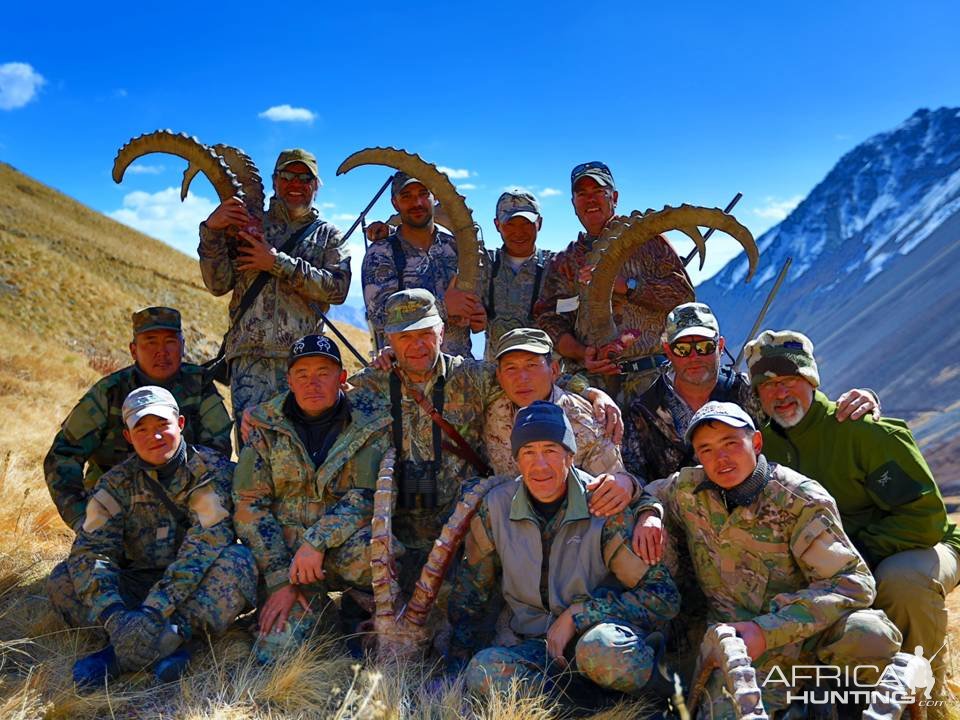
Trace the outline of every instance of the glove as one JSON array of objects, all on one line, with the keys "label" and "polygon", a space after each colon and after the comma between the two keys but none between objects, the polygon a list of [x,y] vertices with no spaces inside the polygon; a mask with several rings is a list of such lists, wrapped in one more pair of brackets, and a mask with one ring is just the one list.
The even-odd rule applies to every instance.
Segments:
[{"label": "glove", "polygon": [[121,669],[125,671],[133,671],[140,670],[150,665],[160,657],[158,645],[158,641],[167,624],[161,614],[154,609],[142,607],[134,611],[120,610],[111,613],[103,624],[109,636]]}]

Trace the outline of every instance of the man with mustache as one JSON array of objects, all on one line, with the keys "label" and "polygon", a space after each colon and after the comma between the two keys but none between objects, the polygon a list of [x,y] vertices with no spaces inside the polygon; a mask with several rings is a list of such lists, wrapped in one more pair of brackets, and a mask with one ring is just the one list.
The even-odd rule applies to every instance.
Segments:
[{"label": "man with mustache", "polygon": [[935,657],[932,664],[935,675],[942,682],[945,670],[944,646],[947,628],[946,596],[960,582],[960,530],[950,522],[940,490],[906,423],[900,419],[868,417],[857,423],[839,423],[836,406],[818,389],[819,375],[812,340],[797,331],[765,331],[747,345],[746,356],[752,384],[770,421],[763,428],[763,443],[768,457],[819,481],[835,499],[845,531],[870,566],[877,580],[876,607],[883,609],[904,635],[904,649],[923,648],[925,658]]},{"label": "man with mustache", "polygon": [[482,330],[487,320],[483,306],[476,295],[456,289],[458,256],[454,237],[434,223],[434,194],[419,180],[398,170],[391,181],[391,201],[400,216],[400,226],[390,231],[385,239],[373,243],[368,247],[362,266],[362,280],[365,305],[376,349],[383,348],[387,343],[385,336],[387,299],[393,294],[406,289],[419,288],[429,291],[436,298],[436,307],[445,326],[442,350],[449,354],[471,358],[470,329]]},{"label": "man with mustache", "polygon": [[213,383],[205,382],[203,367],[183,362],[184,342],[180,312],[170,307],[148,307],[132,313],[133,338],[129,347],[134,363],[99,380],[81,399],[63,422],[44,461],[44,472],[50,494],[64,523],[76,531],[82,523],[89,493],[102,475],[131,455],[134,450],[125,437],[121,411],[124,399],[136,388],[145,385],[160,385],[172,393],[185,420],[183,434],[186,442],[212,448],[227,457],[231,454],[231,422],[222,398]]},{"label": "man with mustache", "polygon": [[[272,175],[274,192],[264,219],[264,237],[257,237],[241,229],[237,245],[228,241],[228,229],[247,226],[250,217],[240,198],[225,199],[200,227],[199,259],[204,284],[216,297],[232,291],[230,307],[231,327],[225,339],[234,418],[239,423],[246,408],[264,401],[287,389],[286,360],[289,347],[299,337],[322,330],[315,307],[326,313],[330,305],[344,302],[351,281],[350,258],[339,231],[331,224],[321,220],[313,202],[321,183],[315,156],[302,148],[281,151]],[[246,311],[238,318],[239,306],[247,289],[263,272],[271,276]],[[282,253],[278,249],[295,236],[295,245]]]}]

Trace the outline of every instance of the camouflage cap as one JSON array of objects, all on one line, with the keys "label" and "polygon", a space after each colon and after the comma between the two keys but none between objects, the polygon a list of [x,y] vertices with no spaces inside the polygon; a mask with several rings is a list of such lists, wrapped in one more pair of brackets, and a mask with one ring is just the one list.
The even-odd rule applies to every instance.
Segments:
[{"label": "camouflage cap", "polygon": [[306,335],[294,342],[290,349],[288,357],[288,369],[292,367],[299,359],[312,356],[320,356],[329,358],[342,367],[341,353],[337,344],[331,339],[322,335]]},{"label": "camouflage cap", "polygon": [[744,409],[735,403],[728,402],[710,401],[703,405],[692,417],[684,436],[685,443],[690,444],[695,430],[699,425],[709,421],[718,421],[735,428],[749,427],[752,431],[757,431],[752,419]]},{"label": "camouflage cap", "polygon": [[411,176],[401,171],[397,171],[394,175],[391,182],[391,195],[397,195],[403,188],[412,183],[419,183],[426,187],[425,183],[417,178]]},{"label": "camouflage cap", "polygon": [[122,406],[122,419],[128,429],[133,429],[139,420],[148,415],[154,415],[174,421],[180,416],[178,405],[173,395],[167,389],[157,386],[144,386],[134,390],[127,395]]},{"label": "camouflage cap", "polygon": [[615,190],[616,188],[612,173],[609,168],[605,163],[598,161],[592,161],[576,165],[571,172],[571,191],[573,191],[578,180],[584,177],[591,177],[600,185]]},{"label": "camouflage cap", "polygon": [[501,194],[496,204],[496,218],[500,225],[515,217],[523,217],[532,223],[536,223],[541,217],[540,206],[535,196],[530,192],[519,189],[514,189]]},{"label": "camouflage cap", "polygon": [[316,157],[308,151],[300,148],[282,150],[277,159],[274,170],[274,174],[287,166],[298,162],[305,164],[318,182],[318,186],[322,186],[322,181],[319,176]]},{"label": "camouflage cap", "polygon": [[553,350],[553,343],[548,334],[542,330],[535,328],[516,328],[505,333],[499,338],[495,346],[495,358],[497,359],[506,354],[513,351],[524,351],[540,355],[551,355]]},{"label": "camouflage cap", "polygon": [[772,331],[766,330],[745,346],[745,358],[751,378],[751,385],[756,388],[768,379],[774,377],[796,375],[804,378],[817,388],[820,384],[818,368],[814,356],[814,347],[812,341],[801,333],[793,331]]},{"label": "camouflage cap", "polygon": [[665,329],[661,339],[668,344],[685,337],[696,335],[716,339],[719,335],[719,325],[709,306],[702,303],[692,302],[682,304],[674,308],[667,316]]},{"label": "camouflage cap", "polygon": [[435,296],[425,289],[411,289],[393,293],[387,300],[385,304],[385,311],[386,319],[384,332],[389,334],[428,328],[444,324],[437,308]]},{"label": "camouflage cap", "polygon": [[182,332],[181,316],[177,310],[169,307],[158,306],[144,308],[134,312],[131,317],[134,335],[151,330],[161,329]]}]

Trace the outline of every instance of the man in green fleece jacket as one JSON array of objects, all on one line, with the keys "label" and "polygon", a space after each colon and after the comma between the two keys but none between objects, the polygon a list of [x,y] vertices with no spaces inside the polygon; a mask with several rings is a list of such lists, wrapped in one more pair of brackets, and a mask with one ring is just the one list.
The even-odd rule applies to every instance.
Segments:
[{"label": "man in green fleece jacket", "polygon": [[838,423],[835,404],[818,390],[819,376],[811,340],[801,333],[765,331],[745,347],[752,385],[770,422],[762,429],[766,456],[820,482],[836,500],[844,528],[874,572],[878,585],[875,606],[883,610],[904,634],[903,648],[910,652],[922,646],[924,657],[931,659],[938,681],[943,679],[947,617],[944,598],[960,582],[960,531],[948,519],[942,495],[906,423],[900,419],[867,417],[859,423]]}]

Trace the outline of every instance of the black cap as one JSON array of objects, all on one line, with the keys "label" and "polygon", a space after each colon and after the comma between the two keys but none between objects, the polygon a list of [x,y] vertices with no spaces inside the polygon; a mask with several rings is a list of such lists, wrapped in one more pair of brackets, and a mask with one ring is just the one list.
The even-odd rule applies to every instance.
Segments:
[{"label": "black cap", "polygon": [[306,335],[299,339],[291,346],[288,358],[288,369],[293,366],[296,361],[304,357],[317,356],[326,357],[333,360],[342,367],[342,360],[339,347],[332,339],[322,335]]}]

